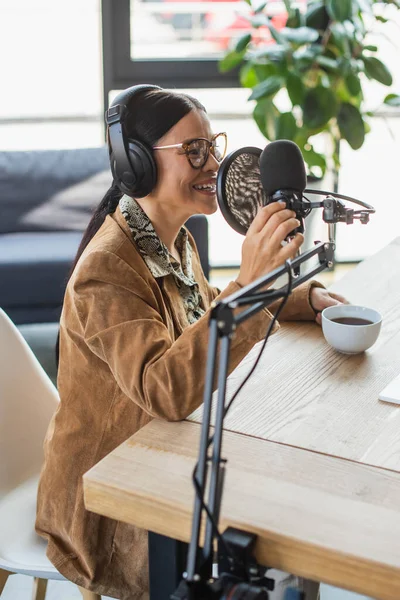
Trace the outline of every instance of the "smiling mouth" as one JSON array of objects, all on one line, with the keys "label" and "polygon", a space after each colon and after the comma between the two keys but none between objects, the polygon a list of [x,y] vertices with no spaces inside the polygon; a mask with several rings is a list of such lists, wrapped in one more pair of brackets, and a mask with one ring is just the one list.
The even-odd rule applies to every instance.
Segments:
[{"label": "smiling mouth", "polygon": [[194,185],[193,188],[197,191],[206,192],[215,194],[216,192],[216,185],[214,184],[202,184],[200,185]]}]

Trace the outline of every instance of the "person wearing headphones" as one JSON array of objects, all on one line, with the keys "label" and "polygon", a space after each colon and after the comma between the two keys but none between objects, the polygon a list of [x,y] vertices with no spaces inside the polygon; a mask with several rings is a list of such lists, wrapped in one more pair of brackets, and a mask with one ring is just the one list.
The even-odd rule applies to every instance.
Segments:
[{"label": "person wearing headphones", "polygon": [[[226,149],[226,133],[214,133],[204,107],[194,97],[148,85],[131,87],[119,94],[106,114],[113,184],[96,210],[83,237],[66,290],[60,324],[58,385],[60,404],[50,424],[45,441],[45,458],[38,491],[36,531],[48,540],[47,555],[56,568],[69,580],[94,592],[125,600],[146,597],[148,592],[147,531],[89,512],[84,507],[82,476],[101,459],[155,417],[173,421],[185,419],[201,404],[207,351],[209,310],[212,302],[229,295],[294,257],[303,241],[301,233],[284,246],[282,242],[298,224],[294,213],[280,203],[273,203],[259,210],[244,239],[239,276],[221,292],[210,286],[202,271],[194,240],[183,224],[194,214],[210,215],[217,210],[216,179],[218,168]],[[282,312],[282,318],[312,320],[325,307],[344,300],[328,293],[318,282],[309,282],[294,291]],[[265,309],[238,326],[232,341],[229,368],[230,373],[256,343],[264,338],[273,315]]]}]

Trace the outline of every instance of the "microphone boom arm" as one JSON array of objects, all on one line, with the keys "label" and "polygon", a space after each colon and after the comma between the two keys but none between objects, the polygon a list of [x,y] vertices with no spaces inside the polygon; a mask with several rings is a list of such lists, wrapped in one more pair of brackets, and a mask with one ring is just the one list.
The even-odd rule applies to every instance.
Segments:
[{"label": "microphone boom arm", "polygon": [[[231,338],[237,326],[275,301],[287,297],[293,289],[333,264],[334,242],[318,242],[314,248],[300,255],[285,265],[262,277],[212,306],[210,318],[210,329],[204,393],[204,406],[200,440],[199,456],[195,476],[197,492],[195,498],[191,536],[188,554],[186,571],[180,585],[172,597],[178,599],[189,598],[193,600],[221,597],[212,586],[212,562],[220,510],[225,466],[226,461],[221,459],[221,453],[229,359]],[[319,265],[303,275],[292,279],[292,285],[287,284],[277,289],[259,290],[291,270],[295,271],[300,265],[316,255],[319,259]],[[218,376],[218,391],[214,435],[210,439],[211,414],[214,380]],[[204,516],[206,511],[206,524],[203,550],[199,548],[200,542],[200,533]],[[231,565],[230,573],[243,573],[243,558],[236,561],[237,570]],[[208,482],[208,503],[204,499]],[[248,307],[238,313],[237,307]],[[209,457],[209,445],[213,446]],[[220,342],[221,346],[218,357],[218,346]],[[243,555],[239,552],[235,559]]]}]

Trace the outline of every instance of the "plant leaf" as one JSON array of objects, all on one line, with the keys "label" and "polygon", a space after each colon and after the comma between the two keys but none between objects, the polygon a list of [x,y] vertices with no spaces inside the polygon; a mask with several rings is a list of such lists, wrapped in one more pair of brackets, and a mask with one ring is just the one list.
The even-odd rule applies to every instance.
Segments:
[{"label": "plant leaf", "polygon": [[378,51],[378,47],[374,45],[367,45],[363,47],[363,50],[367,50],[372,52],[376,52]]},{"label": "plant leaf", "polygon": [[257,14],[249,19],[251,26],[257,29],[258,28],[262,26],[268,26],[269,20],[267,16],[263,13],[257,13]]},{"label": "plant leaf", "polygon": [[305,22],[306,26],[313,28],[320,31],[325,31],[328,26],[329,22],[329,16],[327,12],[323,1],[319,1],[313,3],[307,7],[305,18]]},{"label": "plant leaf", "polygon": [[314,42],[318,40],[319,36],[318,31],[309,27],[300,27],[293,29],[294,28],[284,27],[280,32],[283,37],[288,41],[297,44],[301,45]]},{"label": "plant leaf", "polygon": [[380,60],[375,57],[371,57],[361,56],[364,63],[365,69],[366,74],[372,79],[376,80],[384,85],[388,86],[392,85],[393,81],[392,75],[387,67]]},{"label": "plant leaf", "polygon": [[240,70],[240,82],[242,86],[246,88],[253,88],[258,83],[258,79],[253,65],[249,63],[245,63]]},{"label": "plant leaf", "polygon": [[354,73],[350,73],[345,77],[345,82],[347,89],[351,95],[352,96],[356,96],[360,93],[361,89],[361,85],[359,77],[355,74]]},{"label": "plant leaf", "polygon": [[302,150],[303,158],[310,168],[314,166],[320,167],[323,172],[325,172],[327,164],[326,165],[326,160],[325,156],[316,152],[312,147],[309,149],[303,148]]},{"label": "plant leaf", "polygon": [[[351,22],[347,20],[344,24],[348,26],[348,30],[352,29],[353,31],[353,35],[355,38],[354,34],[354,30],[356,35],[357,33],[359,37],[359,38],[363,39],[364,38],[366,34],[366,30],[364,20],[360,17],[356,15],[353,15]],[[349,36],[350,38],[351,36],[351,32]]]},{"label": "plant leaf", "polygon": [[290,71],[287,76],[286,83],[288,94],[293,106],[301,105],[304,99],[305,90],[303,82],[300,76]]},{"label": "plant leaf", "polygon": [[271,100],[265,98],[257,102],[253,112],[253,117],[262,134],[270,141],[274,141],[276,137],[277,124],[279,119],[280,113]]},{"label": "plant leaf", "polygon": [[295,8],[294,10],[290,12],[286,23],[286,27],[291,28],[300,28],[302,24],[302,15],[299,9],[300,8]]},{"label": "plant leaf", "polygon": [[307,47],[301,47],[295,50],[292,55],[294,60],[297,61],[314,62],[315,58],[323,52],[323,47],[319,44],[314,44]]},{"label": "plant leaf", "polygon": [[337,48],[340,55],[344,54],[347,59],[351,57],[351,50],[350,41],[346,30],[344,26],[340,23],[334,23],[331,28],[332,32],[330,40],[330,44],[334,43]]},{"label": "plant leaf", "polygon": [[262,12],[265,8],[267,4],[267,1],[263,2],[262,2],[255,8],[254,9],[254,14],[257,14]]},{"label": "plant leaf", "polygon": [[238,53],[239,53],[246,49],[252,38],[252,37],[251,33],[247,33],[243,35],[237,40],[235,47],[234,46],[234,50]]},{"label": "plant leaf", "polygon": [[311,129],[317,129],[325,126],[332,117],[336,115],[337,111],[337,101],[335,95],[330,89],[320,86],[319,86],[310,90],[306,93],[303,105],[303,121],[306,126]]},{"label": "plant leaf", "polygon": [[327,0],[326,4],[326,8],[329,15],[332,19],[341,22],[351,19],[352,15],[352,0]]},{"label": "plant leaf", "polygon": [[265,102],[266,101],[262,100],[257,103],[253,111],[253,118],[257,125],[261,133],[269,140],[266,128],[266,113]]},{"label": "plant leaf", "polygon": [[269,97],[274,95],[281,88],[282,82],[282,77],[274,75],[260,83],[253,88],[253,92],[249,98],[249,100],[258,100],[265,97]]},{"label": "plant leaf", "polygon": [[295,118],[291,112],[286,112],[279,115],[277,126],[276,139],[287,139],[293,141],[296,135],[297,131],[297,126]]},{"label": "plant leaf", "polygon": [[400,96],[396,94],[392,93],[392,94],[387,95],[384,100],[384,103],[389,106],[395,107],[399,107],[400,105]]},{"label": "plant leaf", "polygon": [[315,60],[320,66],[325,67],[329,69],[334,71],[338,71],[339,69],[339,65],[337,60],[321,55],[322,56],[317,56]]},{"label": "plant leaf", "polygon": [[245,52],[245,51],[240,52],[232,51],[225,55],[219,63],[219,68],[220,72],[226,72],[232,69],[237,66],[242,62]]},{"label": "plant leaf", "polygon": [[272,61],[276,62],[280,62],[285,58],[286,54],[286,47],[276,44],[272,44],[252,53],[251,60],[257,60],[260,58],[267,58]]},{"label": "plant leaf", "polygon": [[349,102],[351,103],[353,98],[354,98],[349,91],[347,86],[346,83],[345,79],[339,79],[335,86],[335,95],[339,103],[345,102]]},{"label": "plant leaf", "polygon": [[259,83],[272,76],[277,74],[277,70],[275,65],[272,63],[264,64],[260,64],[254,63],[253,65],[255,73],[257,78],[257,82],[255,83]]},{"label": "plant leaf", "polygon": [[358,109],[354,106],[348,103],[343,103],[340,108],[338,114],[337,119],[341,137],[348,142],[352,149],[357,150],[363,145],[365,137],[365,128],[363,119]]},{"label": "plant leaf", "polygon": [[277,29],[273,26],[272,22],[269,20],[267,25],[273,38],[277,43],[278,44],[284,44],[285,40],[280,34]]}]

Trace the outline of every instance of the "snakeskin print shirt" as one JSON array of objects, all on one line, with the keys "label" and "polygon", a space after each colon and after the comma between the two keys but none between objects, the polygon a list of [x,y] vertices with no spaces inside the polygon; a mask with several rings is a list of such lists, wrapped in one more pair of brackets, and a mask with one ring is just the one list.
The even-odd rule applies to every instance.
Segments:
[{"label": "snakeskin print shirt", "polygon": [[177,237],[175,244],[181,258],[181,264],[170,254],[167,248],[158,236],[148,216],[133,198],[124,195],[119,202],[120,209],[132,233],[133,238],[147,266],[154,277],[159,278],[172,274],[180,294],[189,324],[195,323],[205,312],[198,285],[194,279],[192,268],[192,251],[186,229],[182,227]]}]

